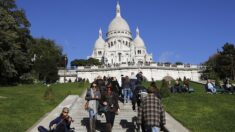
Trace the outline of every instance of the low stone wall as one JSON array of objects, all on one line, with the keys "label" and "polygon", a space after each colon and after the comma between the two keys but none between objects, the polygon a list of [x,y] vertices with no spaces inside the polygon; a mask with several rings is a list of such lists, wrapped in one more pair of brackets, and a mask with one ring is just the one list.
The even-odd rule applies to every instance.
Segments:
[{"label": "low stone wall", "polygon": [[165,130],[165,131],[170,132],[189,132],[189,130],[176,120],[169,114],[166,112],[165,113],[166,121],[166,125],[164,126]]},{"label": "low stone wall", "polygon": [[[182,79],[185,77],[190,79],[191,80],[195,81],[199,81],[200,75],[201,77],[200,69],[194,68],[168,68],[150,67],[121,67],[123,68],[118,68],[90,69],[80,69],[68,71],[66,74],[67,76],[65,77],[67,80],[71,77],[69,75],[72,74],[77,74],[77,77],[74,77],[73,80],[74,80],[77,78],[83,78],[87,79],[91,82],[98,76],[108,76],[115,77],[117,78],[119,83],[121,82],[121,75],[128,76],[130,77],[132,72],[133,73],[136,74],[141,71],[143,72],[143,76],[149,81],[153,80],[151,79],[157,80],[161,80],[165,77],[167,76],[171,76],[174,79],[180,78]],[[64,71],[62,70],[59,71],[60,78],[59,82],[63,83],[64,82]]]},{"label": "low stone wall", "polygon": [[79,96],[77,95],[70,95],[68,96],[55,108],[49,113],[45,115],[44,116],[44,117],[37,122],[30,128],[26,131],[29,132],[38,132],[38,126],[41,126],[39,125],[46,127],[46,128],[50,126],[49,125],[50,121],[51,121],[60,115],[61,112],[64,106],[65,107],[72,108],[74,104],[79,98]]}]

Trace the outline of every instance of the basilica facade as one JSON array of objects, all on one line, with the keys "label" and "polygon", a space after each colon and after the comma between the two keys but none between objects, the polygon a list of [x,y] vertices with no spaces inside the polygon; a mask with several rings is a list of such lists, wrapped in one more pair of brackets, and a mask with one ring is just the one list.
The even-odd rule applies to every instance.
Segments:
[{"label": "basilica facade", "polygon": [[134,40],[132,38],[132,32],[131,32],[128,24],[125,19],[121,16],[121,9],[119,3],[117,3],[116,8],[116,15],[109,25],[108,30],[106,34],[106,38],[104,39],[103,40],[101,28],[99,31],[99,35],[94,45],[94,48],[91,56],[90,57],[98,59],[104,64],[114,66],[125,64],[128,65],[149,64],[153,61],[152,54],[148,54],[143,39],[141,38],[139,30],[137,26],[136,32],[136,36]]}]

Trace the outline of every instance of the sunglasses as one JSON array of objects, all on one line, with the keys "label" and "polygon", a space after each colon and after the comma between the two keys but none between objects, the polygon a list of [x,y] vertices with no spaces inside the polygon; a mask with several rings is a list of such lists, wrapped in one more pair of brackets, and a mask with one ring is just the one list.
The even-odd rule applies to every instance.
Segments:
[{"label": "sunglasses", "polygon": [[64,111],[63,111],[63,113],[69,113]]}]

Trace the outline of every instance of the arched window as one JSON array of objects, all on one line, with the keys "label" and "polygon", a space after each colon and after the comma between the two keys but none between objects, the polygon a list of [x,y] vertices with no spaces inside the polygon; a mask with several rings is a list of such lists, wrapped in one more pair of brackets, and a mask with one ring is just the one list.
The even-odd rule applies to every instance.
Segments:
[{"label": "arched window", "polygon": [[119,62],[121,62],[121,53],[118,53]]},{"label": "arched window", "polygon": [[137,53],[140,54],[141,54],[141,50],[138,50]]}]

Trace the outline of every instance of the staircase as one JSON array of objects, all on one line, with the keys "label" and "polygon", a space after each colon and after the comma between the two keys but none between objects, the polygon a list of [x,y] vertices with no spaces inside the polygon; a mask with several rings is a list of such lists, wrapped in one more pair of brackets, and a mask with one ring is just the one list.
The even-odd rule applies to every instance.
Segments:
[{"label": "staircase", "polygon": [[[119,102],[120,111],[119,111],[118,115],[115,116],[114,126],[113,127],[112,132],[135,132],[136,130],[135,126],[136,122],[135,123],[136,119],[137,113],[132,110],[132,104],[130,103],[125,104],[125,105],[121,102]],[[85,99],[79,99],[73,106],[70,111],[70,115],[73,117],[74,121],[71,126],[71,127],[75,129],[76,132],[87,132],[88,130],[89,124],[89,119],[88,112],[84,110]],[[97,132],[105,132],[105,125],[106,123],[105,116],[102,117],[98,115],[97,118],[96,128]]]}]

